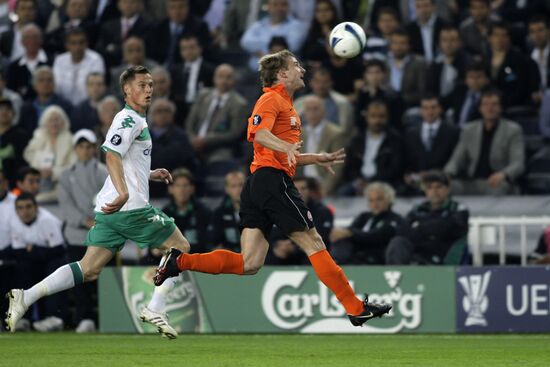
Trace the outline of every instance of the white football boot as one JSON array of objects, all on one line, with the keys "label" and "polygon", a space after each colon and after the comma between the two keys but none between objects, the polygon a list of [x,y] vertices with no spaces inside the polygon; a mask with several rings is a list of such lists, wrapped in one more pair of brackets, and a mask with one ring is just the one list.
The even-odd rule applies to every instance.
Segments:
[{"label": "white football boot", "polygon": [[144,322],[149,323],[157,327],[158,331],[161,335],[170,339],[175,339],[178,335],[177,331],[173,327],[169,325],[168,321],[168,317],[166,313],[159,313],[152,311],[146,307],[141,310],[140,319]]},{"label": "white football boot", "polygon": [[28,308],[24,303],[23,294],[24,291],[21,289],[12,289],[5,295],[9,300],[9,308],[7,313],[7,317],[5,320],[8,330],[12,332],[16,332],[16,326],[19,321],[25,314]]}]

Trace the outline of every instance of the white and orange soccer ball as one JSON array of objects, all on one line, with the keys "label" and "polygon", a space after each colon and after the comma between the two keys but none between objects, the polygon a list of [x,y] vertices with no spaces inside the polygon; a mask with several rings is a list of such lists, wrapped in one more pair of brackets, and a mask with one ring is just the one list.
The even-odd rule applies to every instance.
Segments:
[{"label": "white and orange soccer ball", "polygon": [[329,38],[330,45],[335,55],[344,58],[353,58],[362,52],[366,44],[366,36],[362,27],[355,23],[351,22],[344,22],[335,26],[331,32]]}]

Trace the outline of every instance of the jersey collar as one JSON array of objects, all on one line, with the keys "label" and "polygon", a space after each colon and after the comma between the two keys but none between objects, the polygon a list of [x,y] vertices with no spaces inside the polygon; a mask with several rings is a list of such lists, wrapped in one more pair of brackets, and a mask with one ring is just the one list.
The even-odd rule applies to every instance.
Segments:
[{"label": "jersey collar", "polygon": [[293,100],[292,99],[288,94],[282,82],[271,87],[264,87],[263,90],[264,93],[271,92],[275,92],[281,95],[282,97],[291,102]]},{"label": "jersey collar", "polygon": [[146,117],[146,114],[144,114],[140,113],[127,104],[125,104],[124,109],[132,110],[133,111],[139,115],[140,116],[144,118]]}]

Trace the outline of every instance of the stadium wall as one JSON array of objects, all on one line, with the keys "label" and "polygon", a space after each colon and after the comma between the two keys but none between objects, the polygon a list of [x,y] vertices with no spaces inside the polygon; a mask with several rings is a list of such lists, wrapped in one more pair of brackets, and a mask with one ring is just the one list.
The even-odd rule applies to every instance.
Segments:
[{"label": "stadium wall", "polygon": [[[310,267],[266,267],[254,277],[220,276],[185,272],[177,280],[167,304],[170,321],[179,332],[214,333],[428,333],[479,332],[550,332],[550,267],[371,267],[352,266],[344,268],[359,298],[368,290],[370,302],[392,302],[394,308],[389,316],[370,321],[361,328],[352,327],[339,303],[326,287],[320,283]],[[99,323],[101,332],[122,333],[154,333],[157,329],[141,322],[138,317],[140,308],[148,302],[154,288],[152,281],[154,267],[106,268],[99,279]]]}]

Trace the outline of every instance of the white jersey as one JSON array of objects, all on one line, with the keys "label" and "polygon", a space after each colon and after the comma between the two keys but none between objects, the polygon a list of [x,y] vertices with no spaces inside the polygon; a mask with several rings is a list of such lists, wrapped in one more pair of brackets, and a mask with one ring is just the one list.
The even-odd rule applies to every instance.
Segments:
[{"label": "white jersey", "polygon": [[[129,195],[129,199],[119,211],[127,211],[142,208],[149,205],[149,180],[151,164],[151,158],[152,142],[145,116],[138,113],[126,105],[125,108],[116,115],[106,136],[106,140],[100,148],[104,151],[112,151],[118,154],[122,157],[122,164]],[[97,196],[95,211],[101,213],[101,207],[111,202],[119,195],[109,175]]]},{"label": "white jersey", "polygon": [[0,201],[0,250],[5,249],[11,243],[11,239],[9,221],[16,215],[15,206],[15,202],[16,196],[8,192],[5,197],[5,198]]},{"label": "white jersey", "polygon": [[24,224],[16,214],[10,221],[11,241],[12,249],[24,249],[28,245],[34,245],[49,248],[64,244],[64,239],[62,233],[62,222],[50,212],[45,209],[39,207],[36,220],[29,225]]}]

